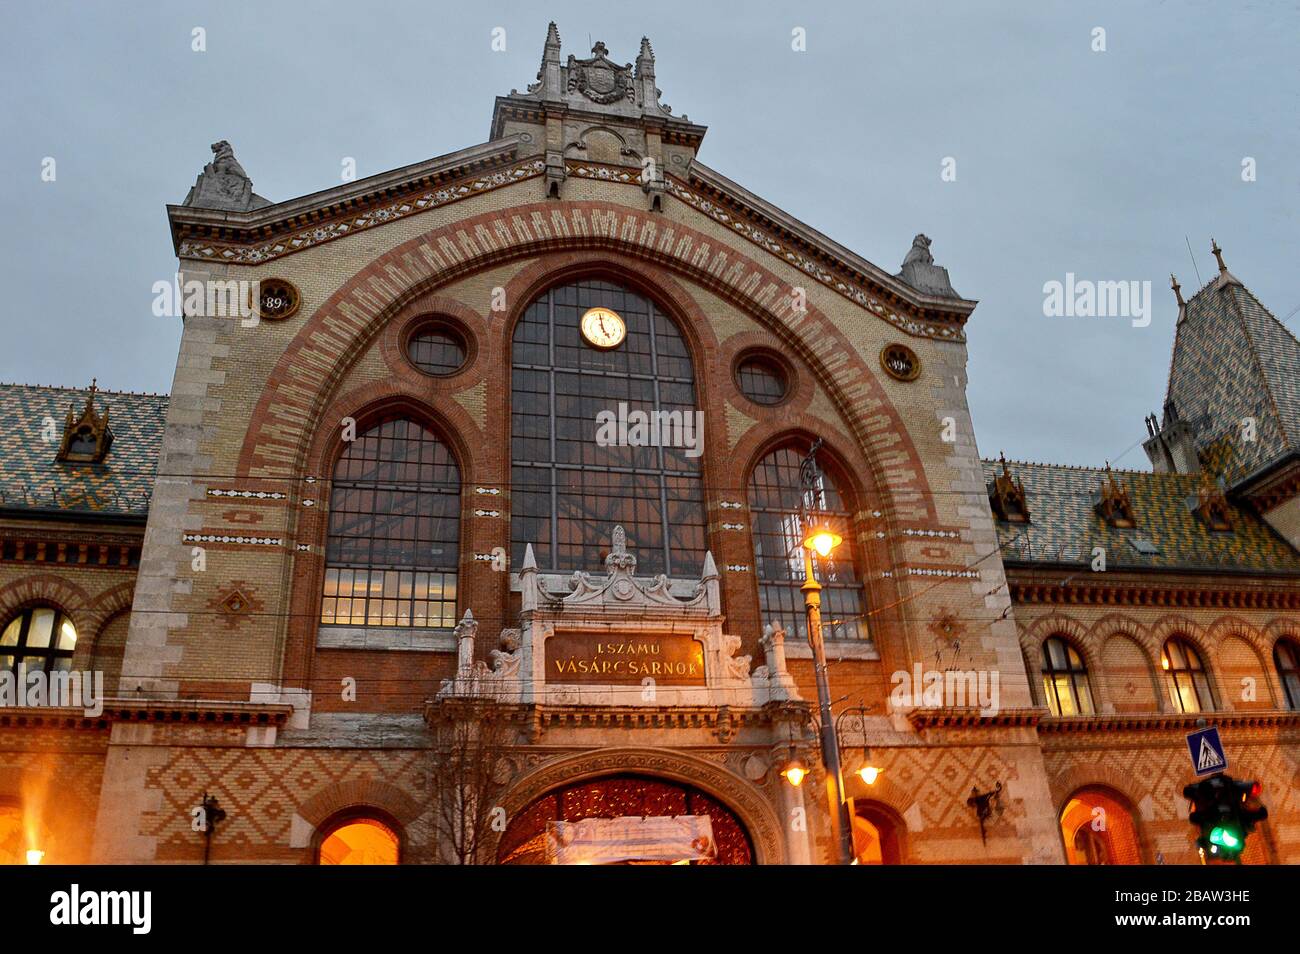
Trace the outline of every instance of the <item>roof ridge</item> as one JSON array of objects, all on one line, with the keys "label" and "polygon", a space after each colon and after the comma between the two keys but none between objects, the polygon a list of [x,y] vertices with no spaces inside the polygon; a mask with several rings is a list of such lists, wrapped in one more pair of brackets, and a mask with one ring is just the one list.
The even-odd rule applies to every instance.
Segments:
[{"label": "roof ridge", "polygon": [[[19,382],[0,381],[0,387],[15,388],[52,390],[73,393],[85,393],[90,391],[89,385],[80,387],[48,384],[38,384]],[[111,390],[103,388],[96,388],[96,394],[105,395],[159,397],[170,398],[169,393],[160,393],[143,391]]]}]

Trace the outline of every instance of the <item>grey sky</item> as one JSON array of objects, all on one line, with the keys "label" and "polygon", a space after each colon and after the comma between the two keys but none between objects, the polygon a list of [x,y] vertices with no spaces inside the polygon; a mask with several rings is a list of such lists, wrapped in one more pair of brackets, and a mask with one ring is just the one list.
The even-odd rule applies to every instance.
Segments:
[{"label": "grey sky", "polygon": [[[1189,235],[1203,281],[1215,273],[1209,237],[1218,238],[1229,267],[1280,318],[1300,304],[1298,77],[1294,49],[1300,18],[1295,2],[1056,3],[790,2],[610,4],[493,2],[59,3],[10,1],[0,39],[5,116],[0,140],[3,280],[1,380],[122,389],[168,391],[179,337],[179,320],[152,317],[150,285],[175,271],[164,205],[182,200],[218,138],[229,139],[259,193],[275,202],[339,184],[342,157],[355,156],[359,178],[484,141],[494,96],[534,80],[548,19],[556,19],[567,53],[583,56],[599,38],[618,62],[634,60],[641,35],[652,38],[663,101],[709,127],[701,160],[888,270],[896,272],[915,232],[924,231],[958,291],[981,302],[970,322],[970,397],[982,454],[1073,463],[1112,461],[1143,435],[1142,417],[1162,402],[1176,315],[1167,275],[1176,271],[1188,297],[1199,287],[1183,237]],[[1122,319],[1052,319],[1042,316],[1043,283],[1068,273],[1099,280],[1150,280],[1155,304],[1152,324],[1143,330]],[[191,29],[207,30],[207,53],[191,52]],[[1108,52],[1092,53],[1090,32],[1105,27]],[[807,29],[807,52],[791,51],[792,28]],[[57,182],[40,181],[45,156],[57,160]],[[939,180],[946,155],[957,160],[957,181]],[[505,27],[507,51],[491,51],[491,30]],[[1245,156],[1257,160],[1258,181],[1240,179]],[[1120,464],[1144,468],[1145,456],[1136,448]]]}]

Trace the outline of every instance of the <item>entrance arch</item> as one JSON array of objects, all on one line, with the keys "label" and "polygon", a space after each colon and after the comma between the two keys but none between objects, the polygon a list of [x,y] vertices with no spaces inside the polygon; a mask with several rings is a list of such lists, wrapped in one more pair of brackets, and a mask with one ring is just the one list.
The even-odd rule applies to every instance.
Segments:
[{"label": "entrance arch", "polygon": [[[616,777],[637,777],[697,791],[731,814],[747,837],[752,851],[751,864],[784,864],[787,856],[786,842],[777,808],[769,800],[764,789],[718,764],[680,751],[631,747],[620,747],[587,751],[547,762],[517,780],[501,800],[511,824],[542,798],[558,790],[571,788],[581,783]],[[500,859],[509,855],[509,849],[501,850],[507,839],[504,832],[496,845],[496,856]],[[769,776],[768,785],[774,784]]]},{"label": "entrance arch", "polygon": [[1109,790],[1094,786],[1078,790],[1067,799],[1060,816],[1061,831],[1068,863],[1074,865],[1137,865],[1142,863],[1140,840],[1133,815],[1127,804]]},{"label": "entrance arch", "polygon": [[[515,816],[498,843],[498,864],[545,864],[551,861],[547,851],[547,837],[554,822],[577,823],[587,819],[628,819],[634,826],[637,819],[680,816],[708,817],[717,859],[692,863],[737,865],[754,864],[754,850],[748,833],[740,819],[724,804],[696,787],[653,776],[618,774],[575,783],[555,789],[536,799]],[[638,863],[637,859],[628,858],[628,863]],[[665,859],[657,863],[675,863]]]}]

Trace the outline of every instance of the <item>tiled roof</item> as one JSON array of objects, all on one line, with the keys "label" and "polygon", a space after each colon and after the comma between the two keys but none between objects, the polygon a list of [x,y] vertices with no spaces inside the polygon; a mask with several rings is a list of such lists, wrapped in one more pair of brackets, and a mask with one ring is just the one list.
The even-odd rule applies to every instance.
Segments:
[{"label": "tiled roof", "polygon": [[[1200,475],[1114,470],[1115,480],[1129,492],[1136,527],[1123,529],[1111,526],[1095,510],[1106,470],[1035,463],[1008,462],[1009,472],[1023,483],[1030,516],[1029,524],[998,521],[999,538],[1006,563],[1077,564],[1087,572],[1096,546],[1104,547],[1107,569],[1155,569],[1300,574],[1300,555],[1260,520],[1228,502],[1234,529],[1226,531],[1210,530],[1188,504],[1189,497],[1195,503],[1203,482]],[[996,461],[983,461],[986,484],[991,484],[1002,465]],[[1159,552],[1144,555],[1132,543],[1140,538],[1150,542]]]},{"label": "tiled roof", "polygon": [[[1300,449],[1300,342],[1239,281],[1225,271],[1187,302],[1177,328],[1167,392],[1181,418],[1193,426],[1197,447],[1207,468],[1224,476],[1229,486],[1290,451]],[[1242,420],[1250,417],[1256,421],[1254,441],[1242,440]]]},{"label": "tiled roof", "polygon": [[[0,509],[31,512],[34,517],[43,513],[87,512],[111,516],[145,516],[148,511],[161,444],[168,401],[168,396],[119,392],[98,391],[93,402],[98,413],[108,410],[113,442],[104,461],[97,464],[69,463],[56,460],[68,410],[81,414],[90,390],[0,383]],[[50,427],[47,419],[53,419],[54,441],[47,441]]]}]

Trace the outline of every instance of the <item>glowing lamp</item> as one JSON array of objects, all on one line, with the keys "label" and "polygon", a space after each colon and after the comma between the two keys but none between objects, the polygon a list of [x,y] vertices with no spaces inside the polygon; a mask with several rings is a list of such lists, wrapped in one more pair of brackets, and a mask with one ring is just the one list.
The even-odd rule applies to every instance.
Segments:
[{"label": "glowing lamp", "polygon": [[878,767],[869,765],[864,765],[858,773],[863,782],[868,785],[874,785],[878,778],[882,770]]},{"label": "glowing lamp", "polygon": [[804,779],[809,773],[807,768],[799,757],[792,752],[790,758],[780,773],[793,787],[799,787]]},{"label": "glowing lamp", "polygon": [[843,542],[843,537],[834,531],[829,524],[823,521],[813,525],[805,536],[802,545],[807,549],[815,551],[822,557],[826,557],[838,546]]},{"label": "glowing lamp", "polygon": [[36,849],[29,849],[26,853],[26,861],[28,865],[38,865],[42,864],[43,858],[46,852]]}]

